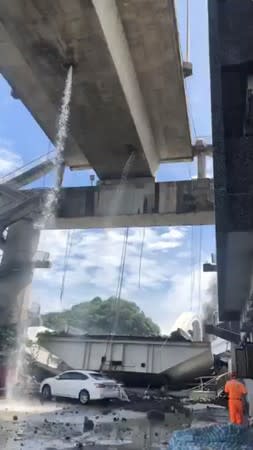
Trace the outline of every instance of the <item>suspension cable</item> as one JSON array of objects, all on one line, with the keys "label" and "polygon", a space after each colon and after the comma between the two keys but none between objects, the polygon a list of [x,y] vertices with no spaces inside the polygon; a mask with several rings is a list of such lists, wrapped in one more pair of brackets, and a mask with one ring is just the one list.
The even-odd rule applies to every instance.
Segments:
[{"label": "suspension cable", "polygon": [[72,246],[72,230],[68,230],[66,241],[65,252],[64,256],[63,273],[61,285],[60,294],[60,298],[61,306],[63,303],[63,299],[64,295],[66,278],[67,274],[68,265],[68,261],[70,254]]},{"label": "suspension cable", "polygon": [[198,278],[198,314],[201,315],[202,311],[202,294],[201,290],[202,284],[202,269],[201,265],[202,261],[202,227],[200,224],[199,229],[199,249],[198,268],[199,273]]},{"label": "suspension cable", "polygon": [[122,289],[124,277],[126,254],[127,246],[128,244],[129,228],[126,229],[123,241],[121,257],[119,268],[118,282],[117,285],[116,294],[114,298],[112,315],[113,319],[111,326],[111,334],[108,336],[106,344],[105,355],[101,360],[100,371],[104,370],[103,369],[104,363],[106,360],[109,347],[111,354],[109,358],[109,364],[111,364],[112,348],[113,338],[116,333],[118,328],[120,301]]},{"label": "suspension cable", "polygon": [[140,252],[139,269],[139,282],[138,280],[139,290],[141,287],[141,274],[142,264],[143,250],[144,248],[145,234],[146,231],[145,226],[142,231],[142,238]]},{"label": "suspension cable", "polygon": [[190,62],[190,25],[189,8],[189,0],[186,0],[186,61],[189,62]]},{"label": "suspension cable", "polygon": [[192,225],[191,228],[191,232],[190,251],[190,265],[191,269],[190,288],[190,310],[192,313],[193,309],[193,299],[195,283],[195,277],[194,258],[194,229]]},{"label": "suspension cable", "polygon": [[126,228],[126,230],[123,242],[121,258],[121,261],[119,269],[119,273],[118,284],[115,297],[114,307],[115,309],[114,320],[112,328],[112,336],[116,334],[117,332],[119,318],[121,294],[123,285],[124,277],[126,254],[128,242],[129,232],[129,228]]}]

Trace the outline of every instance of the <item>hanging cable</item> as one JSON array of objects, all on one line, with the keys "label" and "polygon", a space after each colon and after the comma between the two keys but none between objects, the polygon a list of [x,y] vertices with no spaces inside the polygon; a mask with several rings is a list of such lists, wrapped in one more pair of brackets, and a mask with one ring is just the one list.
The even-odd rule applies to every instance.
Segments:
[{"label": "hanging cable", "polygon": [[[194,310],[193,309],[193,297],[194,293],[195,277],[194,257],[194,228],[195,227],[191,226],[190,249],[190,291],[189,289],[190,295],[190,311]],[[192,176],[191,165],[187,164],[188,173],[188,177],[190,181],[192,178]]]},{"label": "hanging cable", "polygon": [[146,231],[145,226],[142,231],[142,238],[140,252],[139,269],[139,278],[138,282],[139,290],[141,287],[141,274],[142,264],[143,250],[144,248],[145,234]]},{"label": "hanging cable", "polygon": [[190,25],[189,8],[189,0],[186,0],[186,62],[190,62]]},{"label": "hanging cable", "polygon": [[121,261],[119,275],[118,284],[115,299],[115,310],[114,321],[112,331],[112,335],[115,335],[117,332],[119,316],[121,294],[123,285],[124,277],[126,254],[127,249],[129,232],[129,228],[127,228],[125,234],[122,249]]},{"label": "hanging cable", "polygon": [[117,285],[115,296],[114,298],[116,299],[120,296],[122,285],[122,280],[125,264],[126,249],[126,245],[128,237],[129,229],[127,228],[124,235],[122,248],[120,265],[119,266],[118,280]]},{"label": "hanging cable", "polygon": [[197,134],[197,129],[195,123],[192,106],[189,93],[187,82],[185,82],[185,90],[186,98],[188,109],[190,119],[191,129],[191,130],[193,134],[194,141],[196,141],[198,133]]},{"label": "hanging cable", "polygon": [[63,269],[63,273],[61,285],[60,294],[60,298],[61,306],[63,303],[63,299],[65,287],[66,278],[68,266],[68,260],[71,252],[72,242],[72,230],[69,230],[67,234],[65,251]]},{"label": "hanging cable", "polygon": [[202,283],[202,266],[201,268],[202,260],[202,227],[200,224],[199,229],[199,249],[198,268],[199,273],[198,276],[198,312],[199,316],[201,314],[202,302],[201,287]]},{"label": "hanging cable", "polygon": [[[124,278],[125,263],[129,232],[129,228],[126,228],[125,234],[124,236],[121,255],[121,259],[119,267],[118,282],[117,284],[116,295],[114,296],[112,316],[111,333],[108,337],[106,345],[105,355],[101,360],[100,371],[103,371],[104,363],[108,357],[109,364],[111,364],[112,352],[113,336],[117,333],[119,317],[120,303],[122,289]],[[107,354],[110,347],[110,355]]]},{"label": "hanging cable", "polygon": [[194,229],[192,225],[191,228],[191,232],[190,251],[190,265],[191,269],[190,286],[190,310],[192,313],[193,309],[193,301],[195,282],[195,276],[194,257]]}]

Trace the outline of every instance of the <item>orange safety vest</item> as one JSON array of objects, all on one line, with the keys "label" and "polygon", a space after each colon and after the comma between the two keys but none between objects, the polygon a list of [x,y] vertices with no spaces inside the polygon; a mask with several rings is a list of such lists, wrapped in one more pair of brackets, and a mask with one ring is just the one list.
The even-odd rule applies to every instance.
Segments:
[{"label": "orange safety vest", "polygon": [[225,393],[227,393],[229,397],[229,401],[228,405],[229,409],[230,422],[237,425],[243,425],[244,421],[244,406],[242,401],[243,397],[247,392],[246,388],[243,383],[239,382],[238,380],[232,379],[226,383],[225,388]]},{"label": "orange safety vest", "polygon": [[228,381],[225,386],[225,393],[227,393],[229,397],[229,400],[242,400],[243,396],[247,394],[247,391],[245,385],[239,381],[235,379],[231,379],[233,380]]}]

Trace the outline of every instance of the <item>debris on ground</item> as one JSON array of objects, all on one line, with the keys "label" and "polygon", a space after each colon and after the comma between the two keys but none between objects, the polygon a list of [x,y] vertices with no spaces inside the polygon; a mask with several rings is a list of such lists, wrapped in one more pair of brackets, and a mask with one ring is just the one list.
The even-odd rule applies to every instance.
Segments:
[{"label": "debris on ground", "polygon": [[159,421],[163,422],[165,419],[165,413],[161,411],[157,410],[149,410],[147,414],[147,418],[152,421]]},{"label": "debris on ground", "polygon": [[[103,404],[91,404],[85,407],[78,405],[74,402],[56,402],[46,402],[42,406],[38,400],[15,403],[9,408],[6,401],[0,401],[0,425],[1,429],[0,448],[7,448],[7,440],[12,450],[20,450],[21,446],[25,450],[36,448],[57,450],[82,448],[96,450],[121,448],[122,445],[139,450],[153,445],[157,448],[166,450],[172,432],[176,429],[190,425],[190,419],[186,419],[184,414],[177,415],[163,412],[161,413],[148,403],[149,411],[141,412],[126,409],[115,407],[112,401],[109,409]],[[14,415],[18,417],[18,421],[13,421]],[[160,420],[163,416],[164,420]]]},{"label": "debris on ground", "polygon": [[[124,403],[124,410],[132,410],[140,412],[147,412],[151,410],[155,410],[160,411],[166,413],[178,413],[185,414],[187,417],[189,414],[189,408],[186,408],[180,398],[174,397],[170,395],[162,393],[160,390],[153,390],[145,391],[138,389],[129,389],[125,388],[126,392],[129,399],[129,403]],[[120,402],[116,401],[111,401],[111,405],[121,407]]]},{"label": "debris on ground", "polygon": [[86,416],[85,415],[83,427],[83,432],[85,433],[90,431],[94,429],[94,424],[93,420],[91,420]]}]

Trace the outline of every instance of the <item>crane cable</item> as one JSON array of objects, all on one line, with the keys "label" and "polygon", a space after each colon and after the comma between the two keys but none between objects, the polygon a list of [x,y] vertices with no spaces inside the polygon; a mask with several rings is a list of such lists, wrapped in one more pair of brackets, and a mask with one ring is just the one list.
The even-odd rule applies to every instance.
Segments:
[{"label": "crane cable", "polygon": [[202,269],[201,265],[202,261],[202,227],[200,224],[199,229],[199,246],[198,265],[198,307],[198,314],[201,315],[202,313],[202,297],[201,293],[202,281]]},{"label": "crane cable", "polygon": [[190,62],[190,23],[189,6],[189,0],[186,0],[186,62]]},{"label": "crane cable", "polygon": [[101,360],[100,371],[102,371],[107,358],[109,348],[111,349],[110,352],[111,354],[108,359],[110,367],[111,366],[112,348],[113,338],[117,331],[119,318],[120,299],[123,285],[124,277],[126,254],[128,242],[129,233],[129,229],[127,226],[125,233],[123,241],[120,264],[119,267],[118,281],[116,290],[116,294],[114,297],[112,316],[111,333],[108,337],[106,344],[105,353]]},{"label": "crane cable", "polygon": [[[190,7],[189,0],[186,0],[186,50],[185,54],[186,58],[186,62],[190,62]],[[195,141],[196,141],[197,137],[197,131],[195,122],[193,114],[192,106],[189,93],[187,82],[185,82],[185,91],[187,103],[189,111],[189,115],[191,124],[191,126]]]},{"label": "crane cable", "polygon": [[140,252],[139,269],[139,277],[138,282],[139,290],[141,287],[141,277],[142,263],[143,253],[145,237],[145,235],[146,231],[145,226],[142,231],[142,238]]},{"label": "crane cable", "polygon": [[126,259],[126,255],[128,243],[129,232],[129,228],[127,226],[125,233],[123,241],[121,257],[121,260],[119,268],[118,282],[116,292],[114,304],[114,319],[112,329],[112,335],[116,334],[117,332],[119,316],[120,304],[121,295],[124,279],[125,265]]},{"label": "crane cable", "polygon": [[192,225],[191,228],[191,232],[190,251],[190,265],[191,269],[190,286],[190,310],[192,313],[193,309],[193,301],[195,282],[195,277],[194,258],[194,229]]},{"label": "crane cable", "polygon": [[[190,297],[190,310],[192,313],[193,309],[193,301],[195,282],[195,276],[194,257],[194,229],[193,225],[191,225],[191,229],[190,246],[190,291],[189,289]],[[192,180],[192,175],[191,166],[187,165],[188,172],[188,176],[189,180]],[[192,189],[191,192],[192,194]]]},{"label": "crane cable", "polygon": [[73,235],[72,230],[68,230],[66,241],[65,251],[64,258],[63,269],[63,273],[61,285],[60,294],[60,298],[61,306],[63,303],[63,299],[64,295],[66,278],[67,274],[68,265],[68,261],[70,254],[72,246],[72,237]]}]

